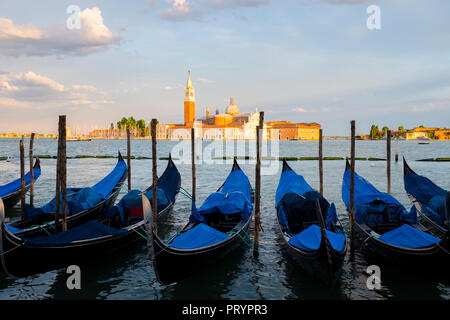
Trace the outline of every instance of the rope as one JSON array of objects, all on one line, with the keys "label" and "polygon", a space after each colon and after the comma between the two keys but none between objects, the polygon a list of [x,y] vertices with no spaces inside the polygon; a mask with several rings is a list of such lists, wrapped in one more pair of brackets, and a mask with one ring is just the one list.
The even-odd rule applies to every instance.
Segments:
[{"label": "rope", "polygon": [[33,225],[31,226],[30,227],[30,228],[37,227],[41,228],[42,230],[46,232],[48,236],[51,236],[51,233],[46,230],[44,226],[45,225]]},{"label": "rope", "polygon": [[179,235],[181,235],[181,233],[177,232],[175,234],[170,237],[167,241],[167,243],[170,243],[173,239]]},{"label": "rope", "polygon": [[178,190],[178,192],[187,197],[187,198],[191,200],[193,199],[191,194],[186,190],[180,186]]},{"label": "rope", "polygon": [[144,239],[147,240],[147,237],[138,232],[136,229],[133,229],[133,231],[134,231]]},{"label": "rope", "polygon": [[[249,236],[245,230],[241,228],[234,227],[231,231],[227,232],[227,234],[232,234],[236,235],[250,248],[258,252],[260,251],[254,247],[254,243]],[[248,243],[247,240],[245,238],[240,235],[239,231],[241,231],[244,233],[248,240]],[[239,232],[237,232],[233,230],[237,230]]]}]

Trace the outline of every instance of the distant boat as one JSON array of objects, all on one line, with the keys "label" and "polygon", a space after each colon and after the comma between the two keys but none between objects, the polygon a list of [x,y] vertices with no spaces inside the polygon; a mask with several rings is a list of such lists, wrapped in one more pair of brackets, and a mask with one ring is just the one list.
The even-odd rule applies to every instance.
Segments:
[{"label": "distant boat", "polygon": [[[70,142],[85,141],[90,141],[93,139],[87,138],[77,138],[73,137],[75,138],[66,138],[66,142]],[[54,140],[58,140],[58,137],[57,137],[55,138],[54,139]]]},{"label": "distant boat", "polygon": [[65,140],[68,142],[83,141],[91,141],[91,139],[89,138],[70,138]]},{"label": "distant boat", "polygon": [[419,140],[419,144],[429,144],[429,142],[431,139],[427,137],[423,136],[420,137],[416,139]]}]

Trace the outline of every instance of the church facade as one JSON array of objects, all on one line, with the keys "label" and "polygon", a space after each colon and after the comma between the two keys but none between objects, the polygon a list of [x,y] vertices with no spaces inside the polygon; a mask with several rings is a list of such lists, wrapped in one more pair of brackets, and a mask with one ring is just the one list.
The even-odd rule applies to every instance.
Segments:
[{"label": "church facade", "polygon": [[[215,114],[211,115],[210,107],[206,109],[205,117],[198,119],[195,118],[195,111],[196,105],[195,92],[189,71],[188,79],[184,93],[184,124],[165,124],[159,123],[157,126],[157,139],[162,140],[180,140],[191,139],[191,128],[195,129],[196,138],[206,140],[256,140],[256,128],[259,123],[259,113],[257,108],[255,112],[245,113],[241,113],[235,102],[234,98],[230,98],[230,102],[223,113],[217,108]],[[283,122],[269,122],[264,124],[263,135],[263,140],[318,140],[320,125],[316,123],[310,124],[295,124],[285,121]]]}]

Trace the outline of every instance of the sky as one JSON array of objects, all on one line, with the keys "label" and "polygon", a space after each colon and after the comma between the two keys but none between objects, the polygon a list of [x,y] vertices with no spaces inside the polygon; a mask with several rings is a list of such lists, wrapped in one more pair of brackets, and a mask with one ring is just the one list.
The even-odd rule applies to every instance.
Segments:
[{"label": "sky", "polygon": [[[106,128],[127,116],[148,121],[156,117],[161,123],[183,123],[184,89],[189,69],[196,92],[196,118],[204,117],[206,108],[223,112],[232,96],[241,112],[265,111],[265,121],[286,120],[297,122],[319,122],[327,136],[350,135],[350,120],[356,120],[356,134],[367,134],[372,124],[396,129],[401,125],[409,129],[420,125],[435,127],[450,127],[450,4],[448,0],[370,0],[134,0],[122,1],[100,0],[42,0],[38,1],[2,0],[0,7],[0,132],[28,132],[53,133],[57,131],[58,115],[65,114],[72,132],[80,133],[99,128]],[[368,29],[367,24],[374,12],[366,10],[372,5],[379,7],[380,29]],[[80,14],[67,10],[77,5]],[[79,16],[79,29],[76,23]]]}]

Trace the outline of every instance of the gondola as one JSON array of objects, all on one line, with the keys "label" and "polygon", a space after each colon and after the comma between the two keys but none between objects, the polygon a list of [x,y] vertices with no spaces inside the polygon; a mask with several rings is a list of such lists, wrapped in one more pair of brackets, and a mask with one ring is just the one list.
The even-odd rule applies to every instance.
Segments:
[{"label": "gondola", "polygon": [[[233,250],[244,244],[242,240],[248,238],[247,231],[253,216],[253,200],[251,194],[251,186],[248,178],[235,160],[231,172],[224,183],[217,191],[209,196],[198,210],[193,202],[191,215],[187,224],[180,232],[176,234],[165,244],[154,231],[154,227],[148,227],[150,236],[148,241],[149,249],[157,279],[160,283],[166,285],[177,282],[202,269],[215,263],[224,258]],[[146,216],[152,216],[147,212]]]},{"label": "gondola", "polygon": [[[21,180],[20,178],[11,182],[0,187],[0,197],[3,201],[5,208],[9,208],[15,206],[19,201],[21,197]],[[35,163],[33,167],[33,176],[35,181],[40,177],[41,173],[40,161],[37,157]],[[31,185],[31,174],[29,171],[25,176],[25,192],[28,191]]]},{"label": "gondola", "polygon": [[[429,179],[423,176],[416,174],[409,166],[403,157],[404,171],[404,186],[410,200],[417,210],[420,223],[430,230],[430,233],[442,239],[448,231],[448,226],[449,222],[445,212],[445,198],[448,191],[441,188],[435,184]],[[450,250],[449,246],[446,247]],[[450,240],[448,244],[450,246]]]},{"label": "gondola", "polygon": [[293,171],[287,162],[283,159],[283,167],[276,193],[276,205],[277,219],[286,250],[290,257],[302,268],[311,275],[315,276],[328,285],[334,285],[341,272],[341,267],[347,251],[347,241],[342,227],[337,225],[338,220],[334,203],[330,204],[327,200],[309,185],[302,176]]},{"label": "gondola", "polygon": [[[427,228],[417,223],[417,212],[414,205],[409,212],[390,194],[380,192],[366,180],[355,172],[354,189],[354,202],[355,222],[353,226],[353,236],[357,238],[365,251],[393,264],[401,264],[424,271],[429,269],[431,265],[435,268],[447,268],[450,261],[450,252],[445,249],[449,240],[448,232],[441,238],[432,235]],[[350,210],[350,165],[347,160],[342,187],[342,198],[348,210]],[[449,215],[450,207],[447,207],[446,214]]]},{"label": "gondola", "polygon": [[[53,270],[75,264],[76,265],[121,250],[139,241],[146,241],[145,221],[143,217],[142,194],[152,199],[152,185],[144,191],[132,190],[125,195],[117,205],[111,208],[98,220],[92,220],[63,232],[47,236],[32,238],[20,238],[10,232],[2,222],[1,235],[0,257],[5,274],[15,277],[20,277],[42,272]],[[169,162],[163,174],[158,180],[158,216],[163,217],[172,210],[180,186],[181,178],[177,168],[169,156]]]},{"label": "gondola", "polygon": [[[114,205],[123,183],[127,176],[127,166],[119,151],[118,162],[113,170],[104,178],[96,184],[91,187],[83,188],[67,188],[67,227],[70,228],[79,225],[92,219],[98,219],[104,211]],[[5,224],[9,231],[19,238],[27,238],[43,236],[56,233],[61,230],[61,225],[62,217],[60,217],[58,225],[55,227],[55,221],[56,202],[54,197],[49,203],[39,208],[27,205],[25,209],[25,219],[17,221],[11,224]]]}]

